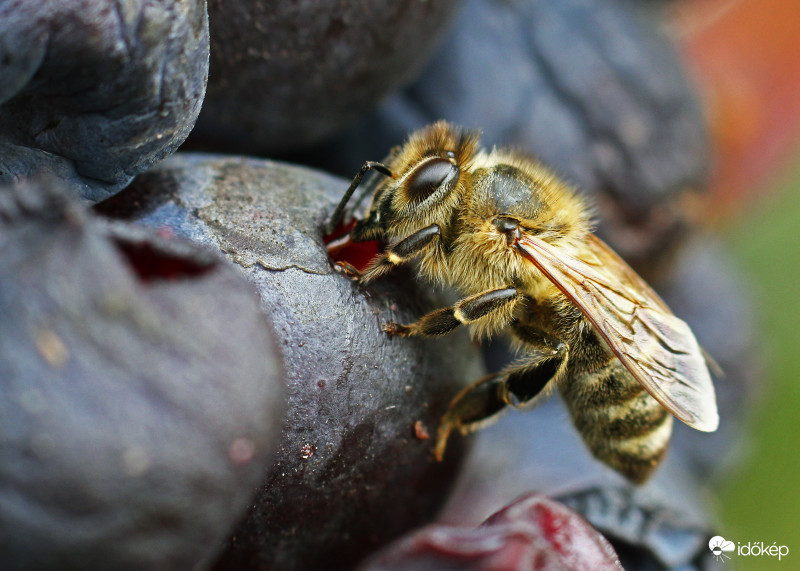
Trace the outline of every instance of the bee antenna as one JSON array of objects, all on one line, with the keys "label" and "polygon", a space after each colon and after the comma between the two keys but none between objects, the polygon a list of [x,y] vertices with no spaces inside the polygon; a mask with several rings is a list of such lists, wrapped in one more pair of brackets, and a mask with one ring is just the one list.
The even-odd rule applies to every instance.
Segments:
[{"label": "bee antenna", "polygon": [[[326,230],[328,234],[332,233],[341,223],[344,215],[346,205],[366,174],[372,169],[388,177],[392,177],[393,175],[390,169],[382,163],[374,161],[366,161],[354,178],[341,200],[330,219]],[[350,212],[354,211],[363,200],[371,189],[369,186],[360,195]]]}]

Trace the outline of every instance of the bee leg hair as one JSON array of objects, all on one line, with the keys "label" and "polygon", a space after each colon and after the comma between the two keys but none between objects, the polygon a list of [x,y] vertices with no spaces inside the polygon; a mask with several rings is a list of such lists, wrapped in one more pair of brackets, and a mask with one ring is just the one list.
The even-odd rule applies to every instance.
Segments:
[{"label": "bee leg hair", "polygon": [[367,283],[387,273],[396,266],[409,261],[422,253],[429,247],[439,240],[441,233],[440,227],[436,223],[427,226],[396,243],[388,245],[382,254],[375,258],[360,276],[361,283]]},{"label": "bee leg hair", "polygon": [[553,378],[557,377],[566,365],[566,346],[557,342],[530,349],[528,356],[500,372],[486,376],[462,390],[451,402],[438,430],[435,454],[437,460],[442,460],[450,433],[456,429],[464,435],[494,422],[508,406],[518,407],[530,402],[543,391]]},{"label": "bee leg hair", "polygon": [[403,325],[392,322],[386,324],[383,330],[392,335],[407,336],[411,335],[432,336],[439,336],[447,334],[463,324],[468,324],[476,320],[507,308],[508,304],[516,302],[520,296],[516,288],[509,287],[487,291],[462,299],[452,306],[433,311],[420,318],[417,322],[407,325]]}]

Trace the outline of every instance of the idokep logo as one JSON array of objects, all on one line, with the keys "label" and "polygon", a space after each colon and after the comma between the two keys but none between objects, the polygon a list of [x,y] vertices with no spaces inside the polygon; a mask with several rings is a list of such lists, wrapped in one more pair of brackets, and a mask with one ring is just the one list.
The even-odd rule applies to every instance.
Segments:
[{"label": "idokep logo", "polygon": [[735,550],[736,546],[732,541],[727,541],[721,536],[713,536],[709,542],[709,549],[712,551],[714,559],[718,561],[723,561],[730,558],[730,556],[726,554]]},{"label": "idokep logo", "polygon": [[714,536],[709,541],[709,547],[715,560],[722,562],[731,558],[731,554],[744,557],[757,556],[777,557],[780,561],[783,557],[788,556],[789,550],[788,546],[782,545],[778,546],[776,541],[772,545],[761,542],[736,543],[725,539],[721,536]]}]

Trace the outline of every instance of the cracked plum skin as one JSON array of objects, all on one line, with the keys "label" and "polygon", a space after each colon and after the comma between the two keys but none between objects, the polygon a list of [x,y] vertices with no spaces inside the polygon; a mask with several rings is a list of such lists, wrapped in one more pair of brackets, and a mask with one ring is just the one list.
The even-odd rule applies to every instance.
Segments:
[{"label": "cracked plum skin", "polygon": [[188,569],[208,565],[247,505],[277,444],[285,400],[279,351],[272,328],[259,309],[259,300],[245,279],[221,257],[186,241],[167,240],[144,228],[101,222],[55,183],[45,180],[0,188],[0,530],[0,559],[4,570],[49,569]]},{"label": "cracked plum skin", "polygon": [[614,571],[622,568],[611,544],[576,513],[555,501],[531,493],[522,496],[492,515],[477,528],[449,526],[440,524],[428,526],[395,542],[371,557],[359,566],[358,571],[438,571],[444,569],[452,571],[489,571],[498,570],[531,571],[552,571],[564,569],[590,569],[594,571]]},{"label": "cracked plum skin", "polygon": [[365,288],[334,271],[322,238],[322,229],[349,182],[303,168],[262,160],[178,154],[136,179],[132,186],[96,208],[104,214],[184,235],[222,251],[241,268],[262,296],[262,309],[270,316],[280,340],[287,383],[288,409],[279,447],[249,510],[227,544],[215,568],[348,569],[369,552],[414,527],[431,521],[447,497],[463,452],[463,441],[454,437],[444,463],[433,458],[433,439],[419,435],[434,432],[451,398],[466,383],[482,375],[477,348],[471,346],[465,332],[437,340],[391,339],[380,328],[387,321],[407,322],[444,303],[417,285],[410,272],[402,270]]}]

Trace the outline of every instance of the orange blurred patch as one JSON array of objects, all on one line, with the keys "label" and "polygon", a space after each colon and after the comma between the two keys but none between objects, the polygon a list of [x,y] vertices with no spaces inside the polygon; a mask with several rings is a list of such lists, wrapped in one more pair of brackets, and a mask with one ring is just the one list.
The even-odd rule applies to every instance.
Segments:
[{"label": "orange blurred patch", "polygon": [[710,122],[715,159],[711,188],[715,211],[728,214],[742,205],[743,200],[762,193],[774,177],[782,172],[800,148],[800,5],[794,0],[695,0],[676,4],[673,20],[680,46],[703,94]]}]

